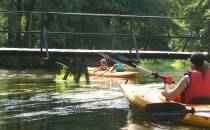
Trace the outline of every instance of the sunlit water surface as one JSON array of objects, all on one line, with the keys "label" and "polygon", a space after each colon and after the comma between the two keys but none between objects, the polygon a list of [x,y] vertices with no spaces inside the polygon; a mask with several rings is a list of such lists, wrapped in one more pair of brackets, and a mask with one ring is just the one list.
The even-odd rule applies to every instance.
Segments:
[{"label": "sunlit water surface", "polygon": [[[98,77],[91,77],[91,85],[76,85],[69,81],[54,80],[56,75],[45,72],[36,73],[35,75],[31,70],[21,71],[12,71],[0,70],[0,130],[77,130],[166,130],[164,129],[173,130],[185,130],[208,129],[205,128],[183,124],[162,124],[157,122],[153,122],[142,113],[133,109],[124,97],[119,85],[125,81],[125,79],[114,79]],[[148,81],[147,85],[151,84]],[[151,85],[154,85],[153,81]]]}]

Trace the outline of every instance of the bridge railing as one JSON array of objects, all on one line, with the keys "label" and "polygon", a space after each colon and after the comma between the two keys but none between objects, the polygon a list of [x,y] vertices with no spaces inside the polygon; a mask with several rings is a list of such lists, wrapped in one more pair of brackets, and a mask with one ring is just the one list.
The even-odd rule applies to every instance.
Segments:
[{"label": "bridge railing", "polygon": [[[33,11],[35,12],[27,11],[16,11],[0,10],[0,15],[2,15],[9,18],[10,17],[15,16],[17,20],[16,23],[17,27],[16,28],[18,29],[0,29],[0,32],[5,34],[3,35],[11,35],[11,33],[15,33],[15,40],[13,40],[17,45],[17,47],[24,47],[26,46],[21,46],[21,40],[19,40],[23,37],[22,35],[26,36],[25,34],[29,35],[28,36],[28,47],[39,47],[42,52],[44,47],[46,51],[46,58],[49,58],[48,47],[51,48],[52,46],[49,42],[49,37],[56,36],[64,36],[68,35],[72,36],[99,37],[120,37],[120,39],[125,38],[124,42],[128,42],[128,46],[124,49],[128,49],[130,51],[135,48],[137,54],[137,58],[139,58],[138,51],[140,44],[139,39],[152,39],[156,38],[156,39],[160,38],[171,39],[191,39],[196,40],[205,39],[209,41],[210,37],[196,36],[184,35],[186,36],[174,36],[169,34],[165,35],[136,35],[134,31],[133,32],[134,28],[132,25],[130,30],[125,33],[119,33],[111,32],[113,33],[101,32],[89,32],[59,31],[52,31],[48,29],[47,24],[47,18],[50,16],[61,16],[82,17],[89,17],[110,18],[114,18],[126,20],[130,21],[132,23],[133,20],[151,19],[160,20],[185,20],[192,19],[194,18],[182,17],[175,17],[153,16],[145,16],[133,15],[111,14],[105,14],[83,13],[74,13],[52,12],[39,12]],[[22,26],[23,18],[19,15],[24,15],[30,17],[28,20],[29,20],[33,17],[37,17],[39,23],[37,23],[37,27],[32,27],[32,25],[26,25],[29,26],[29,27],[23,31]],[[32,45],[32,34],[33,35],[38,39],[34,42],[39,42],[39,44]],[[202,20],[210,20],[209,18],[205,18]],[[210,49],[208,49],[208,52],[210,52]],[[96,49],[98,48],[94,48],[92,49]],[[30,24],[30,22],[27,23]],[[31,23],[33,22],[32,20]],[[32,28],[37,28],[35,29]],[[91,48],[86,48],[89,49]]]}]

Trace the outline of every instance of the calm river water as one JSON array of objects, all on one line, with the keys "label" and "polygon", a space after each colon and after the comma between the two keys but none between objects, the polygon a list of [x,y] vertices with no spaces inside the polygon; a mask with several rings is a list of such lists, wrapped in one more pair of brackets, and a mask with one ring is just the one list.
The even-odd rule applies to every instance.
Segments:
[{"label": "calm river water", "polygon": [[151,121],[142,113],[136,114],[130,106],[127,100],[124,98],[119,86],[125,80],[111,79],[105,79],[97,77],[91,77],[91,85],[76,85],[71,82],[67,82],[56,80],[55,75],[47,72],[26,70],[27,71],[14,71],[0,70],[0,130],[166,130],[164,129],[173,130],[193,130],[208,129],[206,128],[182,124],[163,124]]}]

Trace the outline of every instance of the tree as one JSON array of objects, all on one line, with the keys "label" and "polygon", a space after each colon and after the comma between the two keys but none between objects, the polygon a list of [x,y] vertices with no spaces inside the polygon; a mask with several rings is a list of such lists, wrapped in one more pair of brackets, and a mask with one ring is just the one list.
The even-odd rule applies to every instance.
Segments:
[{"label": "tree", "polygon": [[[111,0],[100,1],[96,0],[29,0],[12,0],[6,1],[0,0],[0,8],[7,10],[19,10],[34,11],[69,12],[98,13],[127,14],[149,16],[163,16],[186,17],[191,17],[191,20],[179,20],[175,19],[171,20],[157,19],[144,19],[120,18],[88,17],[78,16],[56,15],[51,14],[47,15],[47,27],[48,31],[66,31],[78,33],[78,32],[87,33],[120,33],[135,34],[137,37],[143,35],[168,35],[183,36],[187,35],[194,36],[209,36],[209,26],[208,21],[202,20],[210,14],[208,8],[209,8],[209,4],[208,0],[188,0],[184,1],[164,0]],[[126,49],[130,46],[127,42],[131,42],[130,37],[123,38],[119,37],[78,36],[72,35],[49,35],[48,39],[49,43],[49,47],[70,48],[86,48],[107,49],[112,47],[114,49]],[[144,38],[140,37],[138,40],[138,44],[148,50],[167,50],[188,51],[202,48],[206,46],[207,40],[172,39],[166,38]],[[3,15],[7,21],[7,28],[14,31],[21,30],[28,31],[33,30],[40,31],[42,21],[41,16],[36,14],[32,15],[27,14],[17,15],[16,19],[13,15],[9,15]],[[16,35],[16,40],[18,46],[31,47],[35,47],[39,46],[40,36],[32,34],[23,34],[17,33],[17,35],[9,33],[8,39],[11,47]],[[194,45],[189,47],[190,43]],[[18,21],[15,24],[14,21]],[[4,25],[1,25],[3,29]],[[25,44],[19,44],[23,42]]]}]

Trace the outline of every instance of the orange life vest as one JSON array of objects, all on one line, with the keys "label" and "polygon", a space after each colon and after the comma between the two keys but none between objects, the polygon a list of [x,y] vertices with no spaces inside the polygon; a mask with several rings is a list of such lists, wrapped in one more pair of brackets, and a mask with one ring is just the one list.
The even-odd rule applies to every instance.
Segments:
[{"label": "orange life vest", "polygon": [[185,89],[184,103],[191,103],[192,98],[195,97],[210,97],[210,71],[207,72],[205,76],[203,76],[201,72],[195,70],[191,70],[193,71],[190,71],[190,84],[186,90]]}]

